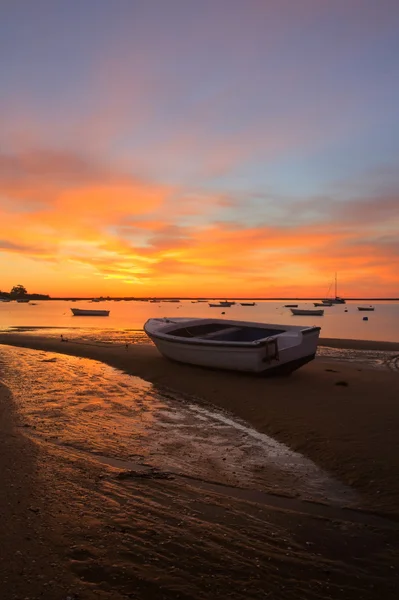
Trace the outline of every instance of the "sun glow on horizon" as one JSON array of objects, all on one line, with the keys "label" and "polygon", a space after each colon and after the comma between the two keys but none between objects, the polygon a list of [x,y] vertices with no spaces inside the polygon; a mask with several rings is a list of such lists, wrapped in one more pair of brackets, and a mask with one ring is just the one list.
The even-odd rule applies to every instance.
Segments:
[{"label": "sun glow on horizon", "polygon": [[[55,296],[318,297],[325,294],[335,271],[339,272],[340,294],[350,297],[399,297],[399,123],[397,102],[399,83],[393,76],[397,58],[385,50],[398,42],[399,6],[361,6],[341,0],[330,4],[288,1],[289,11],[276,2],[205,3],[200,12],[176,0],[135,5],[123,2],[116,12],[109,2],[90,2],[63,11],[58,0],[41,9],[28,2],[22,22],[18,3],[10,3],[0,27],[0,65],[4,66],[0,119],[0,289],[7,291],[20,282],[31,291]],[[73,45],[78,17],[84,36]]]}]

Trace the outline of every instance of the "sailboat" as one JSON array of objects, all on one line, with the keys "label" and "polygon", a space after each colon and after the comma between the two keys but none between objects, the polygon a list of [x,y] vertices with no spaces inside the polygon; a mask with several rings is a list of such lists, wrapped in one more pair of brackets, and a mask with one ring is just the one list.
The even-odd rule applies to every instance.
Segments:
[{"label": "sailboat", "polygon": [[330,298],[322,299],[322,303],[326,305],[337,304],[344,304],[346,303],[345,299],[342,298],[338,296],[337,281],[337,273],[335,273],[335,296],[334,298]]}]

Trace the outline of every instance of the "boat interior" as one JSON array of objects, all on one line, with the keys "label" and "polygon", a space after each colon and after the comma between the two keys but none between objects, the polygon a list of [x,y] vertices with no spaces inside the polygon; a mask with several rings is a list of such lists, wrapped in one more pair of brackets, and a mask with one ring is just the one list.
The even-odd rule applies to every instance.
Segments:
[{"label": "boat interior", "polygon": [[232,326],[231,324],[213,323],[209,323],[184,327],[180,327],[172,331],[168,331],[168,335],[186,338],[194,338],[207,339],[232,342],[251,342],[259,340],[284,333],[286,330],[275,328],[271,329],[251,326]]}]

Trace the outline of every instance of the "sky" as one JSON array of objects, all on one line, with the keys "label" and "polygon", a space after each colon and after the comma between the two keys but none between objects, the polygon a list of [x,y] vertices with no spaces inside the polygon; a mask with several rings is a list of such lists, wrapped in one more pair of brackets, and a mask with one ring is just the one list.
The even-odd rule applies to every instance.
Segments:
[{"label": "sky", "polygon": [[177,0],[0,0],[0,291],[20,283],[30,291],[58,296],[126,296],[231,297],[324,296],[337,271],[340,296],[399,297],[399,1],[391,0]]}]

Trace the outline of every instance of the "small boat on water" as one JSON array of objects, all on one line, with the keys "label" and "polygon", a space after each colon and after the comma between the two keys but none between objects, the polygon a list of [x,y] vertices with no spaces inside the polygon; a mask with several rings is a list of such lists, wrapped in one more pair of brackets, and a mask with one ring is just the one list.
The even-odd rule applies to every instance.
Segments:
[{"label": "small boat on water", "polygon": [[28,299],[17,299],[16,302],[19,303],[29,303],[30,300]]},{"label": "small boat on water", "polygon": [[108,310],[98,310],[71,308],[71,310],[74,316],[109,316],[110,311]]},{"label": "small boat on water", "polygon": [[241,304],[241,306],[254,306],[257,304],[254,302],[243,302],[239,304]]},{"label": "small boat on water", "polygon": [[205,367],[266,374],[288,374],[315,358],[319,337],[320,327],[281,325],[219,319],[181,318],[151,318],[144,325],[144,330],[164,357],[180,362]]},{"label": "small boat on water", "polygon": [[[342,304],[346,304],[346,300],[338,296],[338,288],[337,277],[337,273],[335,273],[335,297],[322,299],[322,303],[326,305]],[[329,287],[331,288],[332,283]]]},{"label": "small boat on water", "polygon": [[371,306],[367,307],[361,306],[359,306],[357,307],[359,311],[374,311],[375,309],[375,307]]},{"label": "small boat on water", "polygon": [[209,303],[209,307],[231,307],[234,303],[226,301],[221,301],[223,302],[215,303]]},{"label": "small boat on water", "polygon": [[322,299],[323,305],[345,304],[346,304],[346,300],[337,296],[335,298],[329,299]]},{"label": "small boat on water", "polygon": [[298,304],[288,304],[283,306],[286,308],[297,308],[298,306]]},{"label": "small boat on water", "polygon": [[333,303],[329,301],[324,301],[320,303],[314,303],[314,306],[317,307],[329,307],[333,306]]},{"label": "small boat on water", "polygon": [[291,311],[293,315],[302,316],[323,316],[324,314],[324,310],[322,309],[296,309],[292,308]]}]

